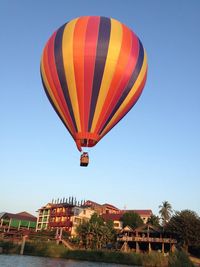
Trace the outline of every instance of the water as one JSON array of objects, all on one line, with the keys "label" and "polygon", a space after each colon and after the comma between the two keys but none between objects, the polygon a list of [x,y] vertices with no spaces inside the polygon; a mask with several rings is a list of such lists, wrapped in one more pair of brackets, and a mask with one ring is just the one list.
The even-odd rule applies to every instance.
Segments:
[{"label": "water", "polygon": [[127,267],[127,265],[113,264],[99,263],[83,261],[79,261],[60,259],[56,259],[41,257],[29,256],[9,255],[0,255],[0,266],[3,267]]}]

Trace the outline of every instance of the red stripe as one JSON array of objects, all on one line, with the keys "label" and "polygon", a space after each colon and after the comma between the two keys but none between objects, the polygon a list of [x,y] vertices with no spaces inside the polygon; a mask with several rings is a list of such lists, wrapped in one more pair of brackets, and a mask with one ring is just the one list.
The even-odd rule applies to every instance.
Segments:
[{"label": "red stripe", "polygon": [[100,19],[100,17],[90,17],[88,23],[86,32],[85,45],[84,56],[85,54],[84,63],[84,112],[85,110],[84,117],[85,126],[86,130],[88,128],[89,116],[91,101],[92,92],[93,80],[95,64],[98,35]]},{"label": "red stripe", "polygon": [[55,63],[54,50],[54,44],[56,33],[56,31],[49,40],[47,44],[47,49],[48,63],[46,64],[46,68],[48,71],[48,79],[50,86],[52,92],[57,101],[59,106],[63,113],[66,120],[69,124],[69,127],[73,135],[75,133],[75,129],[72,121],[70,115],[68,108],[66,104],[64,96],[59,80]]},{"label": "red stripe", "polygon": [[73,49],[74,69],[75,77],[78,100],[79,108],[79,113],[81,125],[81,132],[85,132],[84,113],[84,56],[85,38],[86,30],[89,17],[80,17],[76,23],[74,31],[73,42]]},{"label": "red stripe", "polygon": [[109,102],[107,102],[108,106],[105,108],[106,112],[102,121],[97,130],[100,132],[112,112],[113,109],[119,100],[130,79],[133,72],[137,63],[137,59],[139,54],[139,44],[137,36],[129,29],[124,25],[124,33],[126,34],[125,38],[129,40],[131,46],[131,50],[129,50],[128,58],[127,59],[127,55],[123,55],[124,57],[126,56],[126,63],[123,67],[122,74],[122,78],[121,76],[117,87],[112,89],[111,94],[110,96],[109,94]]}]

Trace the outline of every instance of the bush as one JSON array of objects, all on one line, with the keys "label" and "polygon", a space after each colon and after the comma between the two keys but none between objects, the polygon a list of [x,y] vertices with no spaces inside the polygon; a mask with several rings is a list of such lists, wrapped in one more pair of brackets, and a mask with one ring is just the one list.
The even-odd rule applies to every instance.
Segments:
[{"label": "bush", "polygon": [[38,242],[26,242],[24,252],[24,254],[28,255],[39,256],[49,257],[53,257],[57,258],[58,257],[62,257],[62,255],[66,249],[66,248],[60,245],[58,245],[54,242],[48,241],[50,242],[42,242],[36,241]]},{"label": "bush", "polygon": [[176,252],[170,255],[169,260],[169,267],[194,267],[193,263],[190,260],[187,254],[182,250],[176,250]]},{"label": "bush", "polygon": [[9,254],[7,253],[19,254],[20,249],[20,245],[14,243],[9,241],[4,241],[0,242],[0,247],[4,248],[3,249],[3,253]]},{"label": "bush", "polygon": [[131,253],[111,252],[103,251],[91,251],[83,250],[69,251],[69,250],[64,252],[63,257],[67,259],[82,260],[97,262],[101,262],[114,263],[132,265],[140,265],[142,264],[141,257],[139,254]]},{"label": "bush", "polygon": [[152,252],[148,254],[143,254],[142,259],[142,266],[147,267],[168,267],[168,257],[165,257],[162,253],[156,252]]}]

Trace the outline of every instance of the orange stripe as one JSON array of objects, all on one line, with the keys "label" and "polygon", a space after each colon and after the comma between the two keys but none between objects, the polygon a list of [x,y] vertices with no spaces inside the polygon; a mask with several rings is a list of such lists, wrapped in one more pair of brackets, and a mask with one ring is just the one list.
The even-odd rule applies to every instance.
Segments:
[{"label": "orange stripe", "polygon": [[108,116],[109,116],[108,112],[110,108],[110,104],[111,104],[116,92],[119,87],[121,79],[123,78],[124,72],[125,69],[130,56],[132,44],[132,36],[131,32],[126,26],[122,24],[123,28],[123,35],[121,48],[117,64],[116,65],[116,69],[110,86],[109,91],[107,96],[103,107],[99,117],[97,125],[95,131],[97,134],[100,128],[105,122]]},{"label": "orange stripe", "polygon": [[86,30],[88,22],[89,17],[80,17],[77,22],[74,30],[73,43],[73,49],[74,69],[74,73],[75,77],[77,94],[78,98],[79,110],[79,114],[81,125],[81,132],[85,132],[84,115],[84,56],[85,40]]}]

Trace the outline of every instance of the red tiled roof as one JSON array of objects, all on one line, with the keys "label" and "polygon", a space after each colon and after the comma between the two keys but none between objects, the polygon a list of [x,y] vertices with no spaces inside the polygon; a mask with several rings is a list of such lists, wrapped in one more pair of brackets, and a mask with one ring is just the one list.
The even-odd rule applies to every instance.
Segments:
[{"label": "red tiled roof", "polygon": [[103,206],[111,208],[116,210],[120,210],[118,208],[110,204],[106,203],[101,206]]},{"label": "red tiled roof", "polygon": [[23,220],[36,222],[37,220],[38,219],[34,216],[25,216],[18,214],[6,213],[2,216],[5,218],[14,219]]},{"label": "red tiled roof", "polygon": [[102,205],[93,201],[89,200],[87,200],[84,204],[87,206],[97,205],[98,206],[102,206]]},{"label": "red tiled roof", "polygon": [[106,221],[110,220],[115,221],[120,221],[121,218],[123,214],[117,213],[119,214],[103,214],[101,215],[104,220]]},{"label": "red tiled roof", "polygon": [[16,213],[16,215],[25,216],[31,218],[29,217],[33,218],[37,218],[36,217],[29,213],[25,211],[24,212]]},{"label": "red tiled roof", "polygon": [[101,215],[105,221],[110,220],[115,221],[119,221],[123,215],[124,213],[131,212],[129,213],[133,212],[136,213],[141,216],[151,216],[152,212],[151,210],[120,210],[122,211],[118,211],[120,212],[116,214],[109,213],[111,214],[107,213],[109,214],[103,214]]},{"label": "red tiled roof", "polygon": [[120,213],[123,214],[129,212],[131,213],[132,212],[139,214],[141,217],[142,215],[151,216],[153,214],[152,211],[153,210],[121,210]]},{"label": "red tiled roof", "polygon": [[85,203],[85,205],[91,206],[94,205],[101,207],[106,207],[111,208],[116,210],[120,210],[118,208],[112,205],[107,203],[103,204],[100,204],[90,200],[87,200]]}]

